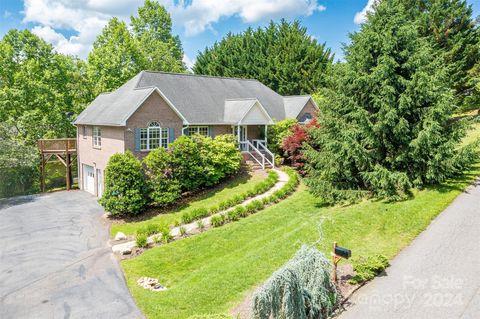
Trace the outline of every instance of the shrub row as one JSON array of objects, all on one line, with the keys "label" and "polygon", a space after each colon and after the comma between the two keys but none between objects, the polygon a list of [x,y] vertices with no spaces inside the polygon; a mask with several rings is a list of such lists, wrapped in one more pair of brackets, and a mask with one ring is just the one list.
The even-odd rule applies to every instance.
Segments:
[{"label": "shrub row", "polygon": [[181,223],[184,224],[190,223],[194,221],[217,213],[237,205],[247,199],[266,192],[275,185],[278,180],[278,174],[274,171],[270,170],[268,173],[268,177],[263,181],[257,184],[252,188],[244,193],[235,195],[229,199],[222,202],[217,206],[215,206],[208,208],[199,208],[193,209],[189,211],[184,212],[181,217]]},{"label": "shrub row", "polygon": [[196,135],[192,137],[182,136],[176,139],[167,149],[159,148],[150,152],[143,160],[143,164],[129,151],[123,154],[115,154],[110,158],[105,171],[105,190],[100,201],[103,207],[113,215],[119,215],[123,214],[134,215],[142,211],[147,204],[153,204],[159,206],[170,204],[180,198],[182,193],[195,191],[202,187],[216,185],[223,179],[239,171],[241,164],[241,156],[233,135],[223,135],[213,138]]},{"label": "shrub row", "polygon": [[299,181],[298,174],[292,169],[287,167],[283,169],[289,176],[289,180],[283,187],[276,191],[271,195],[263,198],[260,200],[254,200],[247,204],[243,206],[239,206],[223,214],[214,215],[211,219],[211,223],[213,227],[218,227],[226,223],[238,220],[263,209],[270,204],[276,203],[285,198],[294,191]]}]

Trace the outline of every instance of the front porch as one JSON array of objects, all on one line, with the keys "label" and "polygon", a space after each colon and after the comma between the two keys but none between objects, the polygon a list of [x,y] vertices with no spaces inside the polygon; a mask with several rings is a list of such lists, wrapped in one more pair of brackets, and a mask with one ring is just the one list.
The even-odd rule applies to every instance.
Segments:
[{"label": "front porch", "polygon": [[232,132],[237,139],[240,150],[244,156],[244,158],[249,157],[253,163],[258,164],[263,169],[268,167],[275,168],[275,155],[267,148],[268,137],[267,130],[269,125],[236,125],[232,126]]}]

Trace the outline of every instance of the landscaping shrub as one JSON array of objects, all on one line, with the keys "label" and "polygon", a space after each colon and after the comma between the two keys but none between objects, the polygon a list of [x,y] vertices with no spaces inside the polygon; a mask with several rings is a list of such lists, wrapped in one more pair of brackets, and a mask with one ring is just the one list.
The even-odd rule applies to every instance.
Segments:
[{"label": "landscaping shrub", "polygon": [[232,135],[224,135],[213,138],[195,135],[191,137],[182,136],[178,138],[166,149],[160,148],[152,151],[145,157],[144,162],[148,179],[149,195],[152,202],[158,205],[164,205],[172,203],[180,197],[183,192],[193,192],[203,187],[217,184],[226,177],[239,171],[241,163],[241,156]]},{"label": "landscaping shrub", "polygon": [[253,299],[253,314],[252,318],[258,319],[279,318],[314,319],[315,318],[327,318],[333,310],[339,299],[335,284],[330,280],[331,265],[327,257],[315,248],[304,245],[287,264],[275,272],[265,283],[262,287],[255,292]]},{"label": "landscaping shrub", "polygon": [[170,151],[163,148],[159,148],[150,152],[144,159],[145,168],[149,190],[149,196],[152,202],[157,205],[164,205],[171,204],[181,196],[181,183],[173,175],[173,157]]},{"label": "landscaping shrub", "polygon": [[211,225],[214,227],[218,227],[224,224],[225,220],[225,216],[222,214],[220,215],[216,215],[212,216],[211,221]]},{"label": "landscaping shrub", "polygon": [[146,247],[148,245],[147,238],[148,236],[144,233],[137,233],[136,238],[136,245],[141,248],[144,247]]},{"label": "landscaping shrub", "polygon": [[197,208],[192,210],[184,212],[181,217],[182,223],[186,224],[198,219],[206,217],[210,215],[210,213],[208,209],[204,208]]},{"label": "landscaping shrub", "polygon": [[135,215],[142,211],[147,203],[145,196],[146,186],[141,163],[129,150],[123,154],[117,153],[110,157],[105,172],[105,189],[102,197],[99,201],[102,206],[113,215],[118,215],[122,214],[129,215]]},{"label": "landscaping shrub", "polygon": [[286,157],[287,162],[291,165],[298,170],[301,175],[305,174],[303,167],[305,163],[305,159],[301,151],[303,150],[304,143],[308,143],[311,139],[310,130],[313,128],[319,128],[318,123],[315,116],[314,119],[307,124],[303,125],[297,123],[290,128],[290,132],[282,141],[282,149]]},{"label": "landscaping shrub", "polygon": [[170,228],[166,225],[162,227],[160,231],[161,231],[162,241],[165,243],[171,242],[172,236],[170,233]]},{"label": "landscaping shrub", "polygon": [[180,226],[179,229],[180,235],[182,236],[186,235],[187,231],[186,227],[182,226]]},{"label": "landscaping shrub", "polygon": [[282,142],[285,137],[290,134],[290,128],[297,123],[297,119],[288,119],[279,121],[272,125],[269,125],[267,129],[268,143],[268,147],[272,152],[277,154],[282,153]]},{"label": "landscaping shrub", "polygon": [[349,283],[354,284],[359,284],[366,281],[373,279],[377,275],[383,271],[389,264],[388,260],[385,256],[381,255],[376,255],[374,256],[364,257],[360,257],[352,260],[353,267],[355,271],[355,276],[348,280]]}]

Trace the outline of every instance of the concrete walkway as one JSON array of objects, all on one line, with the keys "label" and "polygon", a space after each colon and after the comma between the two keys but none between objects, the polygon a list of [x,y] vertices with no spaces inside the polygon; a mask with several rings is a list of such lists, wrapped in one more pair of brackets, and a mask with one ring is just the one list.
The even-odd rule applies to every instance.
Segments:
[{"label": "concrete walkway", "polygon": [[123,274],[108,245],[108,227],[104,225],[101,217],[103,210],[97,203],[95,198],[86,192],[73,191],[48,194],[39,196],[19,197],[12,200],[0,201],[0,319],[37,318],[139,318],[143,317],[135,305],[126,286]]},{"label": "concrete walkway", "polygon": [[[211,220],[213,216],[225,214],[239,206],[243,206],[255,200],[260,200],[271,195],[275,192],[283,187],[289,180],[288,174],[278,169],[273,169],[278,175],[278,179],[275,185],[272,186],[269,190],[264,193],[255,196],[251,198],[247,199],[239,204],[210,216],[201,219],[201,222],[204,227],[207,227],[211,226]],[[177,227],[171,228],[170,234],[174,240],[180,238],[181,234],[180,227],[184,227],[185,231],[185,234],[192,235],[199,233],[198,220],[188,224],[184,224]],[[136,241],[130,241],[119,244],[112,244],[112,252],[120,254],[130,253],[135,246],[136,248]],[[159,235],[158,234],[148,237],[147,242],[151,244],[155,242],[154,238]]]},{"label": "concrete walkway", "polygon": [[385,276],[377,278],[355,293],[343,313],[338,316],[343,319],[360,318],[386,318],[390,319],[405,318],[434,318],[438,319],[463,318],[480,318],[480,181],[478,181],[464,192],[443,212],[433,221],[431,225],[394,259]]}]

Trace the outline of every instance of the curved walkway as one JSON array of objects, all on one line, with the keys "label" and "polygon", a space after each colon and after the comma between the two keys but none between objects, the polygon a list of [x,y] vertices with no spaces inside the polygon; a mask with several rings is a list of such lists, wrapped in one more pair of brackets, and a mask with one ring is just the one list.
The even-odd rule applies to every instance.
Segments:
[{"label": "curved walkway", "polygon": [[36,196],[20,197],[0,202],[0,319],[37,318],[144,318],[133,301],[128,290],[121,270],[107,243],[109,235],[108,230],[101,217],[104,211],[90,194],[80,191],[69,191]]},{"label": "curved walkway", "polygon": [[428,318],[446,319],[455,318],[480,318],[480,253],[480,179],[455,199],[453,203],[438,216],[424,232],[420,235],[392,261],[384,276],[378,277],[355,293],[354,293],[344,311],[339,317],[343,319],[352,318],[387,318],[391,319]]},{"label": "curved walkway", "polygon": [[[223,214],[234,209],[238,206],[242,206],[247,204],[255,200],[260,200],[271,195],[276,191],[280,189],[288,182],[289,178],[288,174],[278,169],[272,169],[277,173],[279,177],[277,182],[274,186],[264,193],[258,195],[254,197],[250,198],[235,206],[202,219],[201,218],[202,224],[207,227],[211,226],[211,218],[214,216]],[[173,238],[179,238],[181,235],[180,228],[184,227],[186,231],[186,234],[195,234],[199,232],[198,221],[195,221],[191,223],[178,226],[171,229],[170,233]],[[131,252],[131,251],[136,245],[135,240],[111,246],[114,253],[118,253],[122,254]],[[154,243],[154,238],[158,235],[153,235],[148,238],[148,243]]]}]

